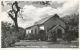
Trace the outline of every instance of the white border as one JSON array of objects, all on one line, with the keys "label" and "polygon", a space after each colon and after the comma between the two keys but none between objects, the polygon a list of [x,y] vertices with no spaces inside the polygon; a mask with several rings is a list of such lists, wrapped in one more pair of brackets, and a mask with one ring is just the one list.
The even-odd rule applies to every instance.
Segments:
[{"label": "white border", "polygon": [[[79,48],[0,48],[0,50],[53,50],[54,49],[54,50],[67,50],[68,49],[68,50],[78,50],[80,48],[80,45]],[[14,0],[14,1],[54,1],[54,0]],[[0,20],[0,39],[1,39],[1,20]],[[1,1],[13,1],[13,0],[1,0]],[[1,13],[1,5],[0,5],[0,13]],[[0,40],[0,47],[1,47],[1,40]],[[79,28],[80,28],[80,23],[79,23]],[[1,14],[0,14],[1,17]],[[80,10],[79,11],[80,12]],[[79,21],[80,22],[80,20]],[[0,3],[1,4],[1,3]],[[79,5],[80,5],[80,4]],[[80,7],[79,8],[80,8]],[[80,14],[80,13],[79,14]],[[1,18],[0,18],[1,19]],[[80,19],[80,18],[79,19]],[[80,30],[79,31],[80,31]]]}]

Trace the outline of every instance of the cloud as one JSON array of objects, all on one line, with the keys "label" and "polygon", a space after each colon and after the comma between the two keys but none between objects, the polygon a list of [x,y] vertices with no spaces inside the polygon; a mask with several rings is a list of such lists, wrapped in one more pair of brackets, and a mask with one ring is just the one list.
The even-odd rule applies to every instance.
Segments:
[{"label": "cloud", "polygon": [[1,14],[0,20],[6,22],[13,23],[13,20],[8,16],[7,12],[1,12],[0,16]]},{"label": "cloud", "polygon": [[[32,5],[26,5],[23,7],[23,10],[24,12],[22,13],[24,17],[23,18],[24,20],[23,20],[22,21],[20,20],[21,23],[23,23],[24,21],[26,27],[33,25],[35,21],[35,22],[41,19],[42,18],[46,17],[47,15],[52,15],[56,13],[56,9],[53,9],[52,7],[43,7],[44,8],[36,7]],[[23,26],[24,24],[22,24]],[[28,23],[26,24],[26,23]],[[21,25],[21,24],[20,25]]]},{"label": "cloud", "polygon": [[[26,23],[30,23],[31,26],[32,24],[33,23],[36,21],[40,20],[40,19],[50,15],[52,15],[56,13],[60,15],[60,17],[64,17],[63,16],[72,14],[78,10],[78,0],[55,0],[51,3],[57,2],[59,4],[64,3],[61,7],[57,7],[57,9],[54,8],[50,6],[39,8],[41,7],[36,7],[32,5],[25,5],[24,8],[24,13],[23,14],[25,15],[25,19],[33,19],[29,21],[26,21]],[[54,6],[54,5],[53,4],[53,6]],[[27,26],[27,25],[26,24],[26,26]],[[29,25],[28,24],[28,26],[29,26]],[[32,21],[33,21],[33,22],[32,22]]]},{"label": "cloud", "polygon": [[73,14],[73,13],[77,12],[77,11],[79,8],[79,1],[77,0],[68,0],[64,3],[63,7],[58,8],[58,12],[60,12],[58,14],[62,16],[67,15]]},{"label": "cloud", "polygon": [[[18,25],[24,28],[28,27],[34,24],[34,22],[40,20],[40,19],[45,17],[48,16],[48,18],[51,14],[52,15],[56,13],[59,14],[60,17],[64,17],[63,16],[72,14],[78,12],[79,8],[79,5],[78,0],[52,0],[51,5],[49,6],[44,7],[46,6],[43,7],[37,7],[31,4],[27,5],[27,4],[24,5],[23,10],[25,12],[21,13],[23,14],[23,19],[19,18],[18,21]],[[36,4],[35,4],[35,5],[39,6]],[[54,8],[55,5],[56,8]],[[55,3],[54,5],[52,4]],[[40,6],[41,6],[41,5],[40,4]]]}]

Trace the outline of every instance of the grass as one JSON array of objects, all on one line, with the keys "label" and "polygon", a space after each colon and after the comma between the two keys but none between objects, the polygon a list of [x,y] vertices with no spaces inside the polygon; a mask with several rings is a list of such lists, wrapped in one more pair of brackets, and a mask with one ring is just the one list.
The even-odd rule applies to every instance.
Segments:
[{"label": "grass", "polygon": [[57,43],[51,42],[39,41],[22,41],[20,42],[15,43],[15,47],[20,48],[76,48],[78,47],[73,47],[77,45],[70,43]]}]

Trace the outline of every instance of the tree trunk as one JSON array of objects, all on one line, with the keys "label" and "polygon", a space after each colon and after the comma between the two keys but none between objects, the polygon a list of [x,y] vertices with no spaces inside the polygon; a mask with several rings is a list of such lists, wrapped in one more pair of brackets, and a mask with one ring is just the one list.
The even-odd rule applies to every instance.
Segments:
[{"label": "tree trunk", "polygon": [[14,20],[16,31],[20,31],[18,29],[17,17],[17,13],[15,13],[15,19]]},{"label": "tree trunk", "polygon": [[18,29],[17,17],[18,12],[15,12],[15,18],[14,22],[15,22],[16,31],[20,31]]},{"label": "tree trunk", "polygon": [[[20,7],[18,6],[18,2],[16,0],[12,5],[12,11],[11,9],[8,13],[10,17],[11,17],[15,24],[16,31],[20,31],[18,29],[18,24],[17,22],[18,18],[17,20],[18,16],[18,12],[20,11]],[[16,11],[13,7],[13,6],[17,6],[14,8],[18,9]],[[15,16],[12,15],[12,12],[14,12]]]},{"label": "tree trunk", "polygon": [[18,29],[18,24],[16,20],[15,22],[14,20],[15,24],[16,31],[20,31]]}]

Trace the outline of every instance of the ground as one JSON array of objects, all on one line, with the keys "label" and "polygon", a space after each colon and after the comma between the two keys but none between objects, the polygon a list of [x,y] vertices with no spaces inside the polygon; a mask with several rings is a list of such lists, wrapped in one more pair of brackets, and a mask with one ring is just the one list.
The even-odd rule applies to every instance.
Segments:
[{"label": "ground", "polygon": [[17,48],[78,48],[78,44],[77,46],[78,43],[65,43],[67,42],[63,43],[65,42],[60,43],[56,42],[58,43],[51,42],[41,41],[34,41],[36,40],[32,41],[26,40],[21,40],[20,42],[16,42],[14,47]]}]

